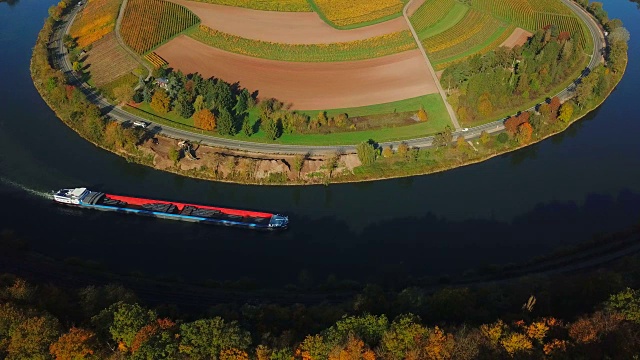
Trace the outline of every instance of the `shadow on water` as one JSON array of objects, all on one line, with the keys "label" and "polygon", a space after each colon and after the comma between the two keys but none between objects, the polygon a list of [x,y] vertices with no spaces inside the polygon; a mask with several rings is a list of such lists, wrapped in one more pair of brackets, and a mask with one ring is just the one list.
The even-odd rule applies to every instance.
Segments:
[{"label": "shadow on water", "polygon": [[[155,219],[139,216],[62,207],[36,200],[17,191],[2,196],[30,206],[29,211],[16,211],[4,206],[0,211],[0,229],[16,229],[29,239],[34,249],[60,259],[75,257],[97,262],[118,273],[141,273],[151,276],[172,276],[191,281],[252,279],[262,286],[279,286],[296,282],[302,273],[320,283],[329,277],[381,283],[390,286],[403,286],[413,279],[461,274],[467,270],[494,264],[501,265],[526,261],[551,252],[555,249],[590,240],[597,236],[632,226],[640,221],[640,194],[625,190],[615,195],[589,194],[582,205],[572,202],[543,202],[510,222],[498,221],[490,218],[453,221],[430,213],[417,217],[403,217],[373,223],[360,232],[353,231],[346,221],[331,217],[314,218],[291,216],[291,227],[288,231],[272,233]],[[59,229],[75,229],[61,237]]]}]

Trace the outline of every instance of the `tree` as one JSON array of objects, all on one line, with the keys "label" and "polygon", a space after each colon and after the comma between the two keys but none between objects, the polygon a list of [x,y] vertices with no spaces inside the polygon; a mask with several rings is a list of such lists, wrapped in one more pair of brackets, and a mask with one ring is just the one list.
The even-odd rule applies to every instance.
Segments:
[{"label": "tree", "polygon": [[567,122],[571,120],[573,113],[574,109],[572,104],[568,101],[564,103],[560,106],[558,119],[563,122]]},{"label": "tree", "polygon": [[478,112],[485,117],[490,115],[494,112],[493,105],[489,98],[489,93],[485,93],[480,97],[478,105]]},{"label": "tree", "polygon": [[221,112],[225,111],[227,112],[231,112],[234,104],[233,94],[232,93],[229,84],[222,80],[218,79],[213,89],[214,93],[214,102],[217,109]]},{"label": "tree", "polygon": [[423,107],[421,107],[416,114],[418,119],[422,122],[424,122],[428,121],[428,115],[426,111],[425,111]]},{"label": "tree", "polygon": [[491,137],[488,132],[483,130],[479,138],[480,143],[484,145],[488,144],[491,140]]},{"label": "tree", "polygon": [[525,144],[531,141],[533,130],[529,122],[524,122],[518,126],[516,136],[516,141],[520,144]]},{"label": "tree", "polygon": [[640,324],[640,291],[628,288],[616,294],[610,296],[609,300],[605,304],[606,308],[611,311],[616,311],[621,313],[625,319]]},{"label": "tree", "polygon": [[384,148],[382,152],[382,156],[385,158],[389,158],[393,156],[394,153],[390,146],[388,146]]},{"label": "tree", "polygon": [[300,173],[304,165],[304,163],[306,156],[301,154],[295,156],[292,163],[294,171],[296,172],[298,178],[300,175]]},{"label": "tree", "polygon": [[76,72],[78,72],[82,70],[82,63],[75,61],[72,65],[72,70]]},{"label": "tree", "polygon": [[510,356],[514,356],[514,354],[521,352],[526,352],[530,351],[533,347],[531,340],[526,336],[522,334],[516,333],[512,333],[501,340],[501,344],[506,351]]},{"label": "tree", "polygon": [[187,355],[193,360],[216,359],[223,349],[229,349],[233,348],[245,351],[251,342],[249,333],[239,328],[236,322],[227,323],[219,317],[211,319],[204,319],[193,322],[180,325],[180,339],[179,352]]},{"label": "tree", "polygon": [[233,109],[237,115],[240,115],[245,113],[248,109],[248,104],[250,96],[250,95],[247,89],[243,89],[236,97],[236,103]]},{"label": "tree", "polygon": [[68,360],[87,359],[95,354],[96,344],[95,345],[96,335],[92,331],[80,328],[72,327],[68,332],[64,334],[54,343],[49,348],[51,355],[53,355],[56,360]]},{"label": "tree", "polygon": [[325,111],[322,111],[318,113],[317,119],[320,125],[320,126],[324,126],[328,125],[328,120],[327,115]]},{"label": "tree", "polygon": [[182,151],[176,148],[171,148],[168,153],[168,158],[175,163],[173,164],[176,165],[179,161],[181,159]]},{"label": "tree", "polygon": [[385,332],[381,342],[381,349],[385,359],[394,360],[403,360],[408,352],[417,351],[420,341],[425,338],[427,332],[425,328],[418,324],[419,318],[410,314],[408,315],[403,315],[393,322],[389,331]]},{"label": "tree", "polygon": [[193,115],[194,122],[194,126],[201,129],[205,130],[210,131],[214,130],[216,126],[216,121],[215,117],[212,112],[207,109],[202,109]]},{"label": "tree", "polygon": [[170,108],[170,100],[167,94],[164,90],[159,89],[155,91],[152,97],[152,100],[150,105],[153,110],[161,114],[165,114],[169,112]]},{"label": "tree", "polygon": [[127,85],[123,85],[113,89],[113,92],[114,96],[118,103],[125,103],[131,101],[135,92],[135,90],[131,87]]},{"label": "tree", "polygon": [[269,117],[269,118],[262,120],[261,124],[261,128],[268,140],[275,140],[281,136],[281,131],[280,120]]},{"label": "tree", "polygon": [[560,99],[556,96],[550,100],[549,105],[550,115],[548,119],[553,120],[557,119],[559,109],[561,105]]},{"label": "tree", "polygon": [[197,112],[205,108],[204,99],[203,95],[198,95],[194,101],[193,105],[194,111],[195,112]]},{"label": "tree", "polygon": [[347,114],[346,113],[343,113],[336,115],[334,119],[335,125],[336,126],[340,128],[343,128],[347,126],[349,122],[349,118]]},{"label": "tree", "polygon": [[222,135],[231,136],[235,135],[236,131],[233,120],[232,115],[228,111],[223,109],[224,110],[220,110],[216,125],[219,134]]},{"label": "tree", "polygon": [[405,142],[401,142],[398,146],[396,151],[398,155],[402,157],[406,157],[408,150],[409,152],[409,147],[407,143]]},{"label": "tree", "polygon": [[338,166],[340,155],[336,153],[326,159],[326,167],[329,171],[329,177],[331,177],[333,173],[333,172]]},{"label": "tree", "polygon": [[253,135],[253,127],[248,116],[244,116],[242,123],[242,131],[245,135],[249,137]]},{"label": "tree", "polygon": [[136,359],[175,359],[178,352],[178,336],[176,323],[169,319],[163,318],[142,327],[136,334],[130,350]]},{"label": "tree", "polygon": [[38,316],[28,318],[18,324],[10,332],[10,337],[6,352],[7,352],[6,360],[15,359],[45,360],[49,358],[48,354],[49,346],[59,337],[59,324],[57,320],[48,316]]},{"label": "tree", "polygon": [[132,345],[136,335],[144,326],[156,320],[157,316],[155,312],[143,308],[137,304],[129,304],[119,303],[114,306],[113,317],[113,322],[109,328],[109,332],[111,335],[113,340],[124,346],[124,349],[129,349]]},{"label": "tree", "polygon": [[357,154],[359,159],[363,165],[372,165],[375,161],[377,157],[377,150],[375,144],[372,140],[368,140],[370,141],[362,142],[357,145]]}]

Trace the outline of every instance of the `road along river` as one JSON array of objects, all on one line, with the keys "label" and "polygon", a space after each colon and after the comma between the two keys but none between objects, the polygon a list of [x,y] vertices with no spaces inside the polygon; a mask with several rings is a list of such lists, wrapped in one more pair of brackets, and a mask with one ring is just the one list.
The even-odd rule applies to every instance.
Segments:
[{"label": "road along river", "polygon": [[[517,262],[548,253],[559,247],[591,239],[596,234],[626,228],[640,220],[640,155],[637,85],[640,80],[640,69],[635,65],[640,57],[640,11],[630,1],[604,0],[611,17],[620,17],[631,32],[630,65],[624,79],[603,106],[562,134],[525,149],[478,164],[435,175],[358,184],[304,187],[265,187],[224,184],[188,179],[130,163],[83,140],[56,118],[32,86],[28,65],[32,46],[52,1],[0,3],[0,45],[4,52],[0,76],[0,229],[12,229],[29,239],[34,249],[54,258],[78,257],[97,261],[110,270],[189,279],[231,279],[250,278],[270,284],[296,283],[301,273],[317,284],[333,274],[339,279],[393,279],[458,273],[484,264]],[[80,185],[125,194],[287,213],[293,224],[288,232],[269,234],[57,207],[45,198],[47,190]]]}]

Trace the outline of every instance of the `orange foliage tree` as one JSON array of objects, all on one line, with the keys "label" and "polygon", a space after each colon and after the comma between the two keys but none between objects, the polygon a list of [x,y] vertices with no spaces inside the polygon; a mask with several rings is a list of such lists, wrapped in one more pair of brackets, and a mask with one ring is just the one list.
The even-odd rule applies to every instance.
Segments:
[{"label": "orange foliage tree", "polygon": [[95,334],[91,331],[80,328],[72,327],[68,332],[64,334],[54,343],[50,347],[50,352],[56,360],[68,360],[83,359],[95,353]]},{"label": "orange foliage tree", "polygon": [[518,126],[518,128],[516,136],[516,140],[517,140],[519,144],[525,144],[531,141],[532,133],[533,133],[533,129],[529,122],[524,122]]},{"label": "orange foliage tree", "polygon": [[445,360],[452,359],[452,357],[455,345],[455,341],[452,334],[447,334],[442,330],[436,326],[434,330],[429,334],[424,350],[426,354],[428,359],[437,360]]},{"label": "orange foliage tree", "polygon": [[233,348],[229,348],[231,349],[225,349],[221,351],[219,359],[222,360],[249,360],[248,354],[245,351]]},{"label": "orange foliage tree", "polygon": [[210,131],[214,130],[216,126],[216,121],[215,117],[211,111],[207,109],[202,109],[194,114],[193,118],[194,120],[194,125],[198,128],[205,130]]},{"label": "orange foliage tree", "polygon": [[530,117],[530,113],[528,112],[523,112],[518,115],[513,117],[508,118],[504,123],[505,128],[508,133],[512,136],[515,136],[518,130],[518,127],[522,124],[528,121]]}]

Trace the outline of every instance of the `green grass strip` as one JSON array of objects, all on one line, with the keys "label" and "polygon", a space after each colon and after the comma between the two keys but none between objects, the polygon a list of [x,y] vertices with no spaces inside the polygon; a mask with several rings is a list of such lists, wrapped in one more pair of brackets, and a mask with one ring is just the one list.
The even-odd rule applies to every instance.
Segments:
[{"label": "green grass strip", "polygon": [[361,60],[380,57],[414,49],[416,45],[409,31],[398,32],[362,40],[341,43],[319,44],[291,44],[275,43],[258,40],[249,39],[222,32],[201,25],[192,29],[187,32],[188,36],[209,46],[235,53],[258,58],[297,62],[329,62]]},{"label": "green grass strip", "polygon": [[470,8],[457,2],[456,3],[449,13],[434,25],[430,27],[418,31],[418,35],[421,40],[437,35],[447,30],[455,25],[461,21],[466,15]]},{"label": "green grass strip", "polygon": [[[371,139],[380,142],[412,139],[432,135],[442,131],[447,125],[451,125],[445,106],[438,94],[431,94],[415,98],[390,103],[345,109],[328,110],[329,117],[339,113],[348,113],[351,117],[381,114],[392,114],[394,111],[400,113],[417,111],[423,105],[429,116],[429,121],[409,125],[361,131],[349,131],[325,134],[284,134],[275,142],[268,140],[261,131],[249,137],[241,133],[231,137],[222,136],[213,131],[204,131],[193,127],[193,119],[185,119],[172,112],[162,115],[155,114],[148,104],[142,104],[137,108],[125,105],[123,109],[135,115],[160,124],[173,127],[192,132],[216,137],[263,143],[272,143],[296,145],[353,145]],[[311,116],[316,116],[319,110],[299,111],[307,113]],[[254,110],[250,115],[252,123],[257,120],[257,114]]]}]

